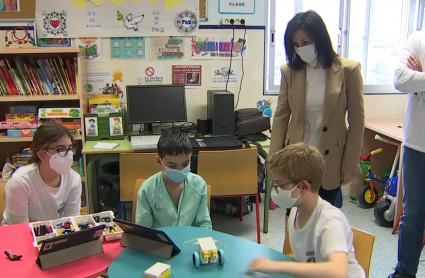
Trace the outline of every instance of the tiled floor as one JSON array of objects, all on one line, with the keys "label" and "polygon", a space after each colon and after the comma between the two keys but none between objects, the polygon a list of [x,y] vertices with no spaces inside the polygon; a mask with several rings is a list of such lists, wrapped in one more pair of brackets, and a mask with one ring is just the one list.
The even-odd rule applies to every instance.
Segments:
[{"label": "tiled floor", "polygon": [[[378,226],[374,220],[373,209],[366,210],[362,209],[356,204],[351,202],[347,196],[344,200],[342,210],[347,216],[352,226],[374,234],[376,238],[370,275],[371,278],[383,278],[392,273],[397,261],[397,242],[398,238],[397,234],[391,235],[391,229]],[[214,214],[212,215],[213,229],[251,240],[256,241],[255,211],[244,217],[242,222],[236,217]],[[284,240],[284,209],[277,208],[276,210],[270,212],[269,232],[267,234],[261,233],[262,244],[266,245],[281,252]],[[417,277],[425,277],[425,256],[423,251],[419,267]],[[263,205],[261,204],[260,208],[261,226],[263,217]]]}]

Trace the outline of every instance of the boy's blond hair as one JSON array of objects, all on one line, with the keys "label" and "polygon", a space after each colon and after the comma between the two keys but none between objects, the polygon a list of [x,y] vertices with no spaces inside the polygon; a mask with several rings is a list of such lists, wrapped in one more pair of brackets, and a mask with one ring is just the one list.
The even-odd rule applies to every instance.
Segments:
[{"label": "boy's blond hair", "polygon": [[322,183],[323,178],[325,171],[325,161],[322,155],[315,147],[302,143],[298,143],[289,145],[283,149],[275,153],[267,158],[266,165],[269,170],[279,170],[285,178],[295,183],[299,182],[302,180],[306,180],[311,183],[311,188],[313,192],[318,192]]}]

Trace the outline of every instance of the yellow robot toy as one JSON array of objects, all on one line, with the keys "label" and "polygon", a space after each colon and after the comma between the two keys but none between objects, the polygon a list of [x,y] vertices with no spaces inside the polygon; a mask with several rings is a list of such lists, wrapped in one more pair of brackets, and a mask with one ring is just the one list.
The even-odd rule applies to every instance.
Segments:
[{"label": "yellow robot toy", "polygon": [[193,253],[193,264],[196,269],[198,267],[202,264],[217,263],[217,261],[220,265],[224,265],[225,261],[225,255],[223,249],[218,249],[213,238],[211,237],[207,237],[205,238],[198,238],[197,243],[198,251]]}]

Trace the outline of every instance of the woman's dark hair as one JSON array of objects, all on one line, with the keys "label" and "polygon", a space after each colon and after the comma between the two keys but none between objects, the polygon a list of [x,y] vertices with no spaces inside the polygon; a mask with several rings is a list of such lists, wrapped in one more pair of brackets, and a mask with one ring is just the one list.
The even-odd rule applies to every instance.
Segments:
[{"label": "woman's dark hair", "polygon": [[32,155],[28,163],[34,163],[39,164],[41,160],[40,159],[37,154],[38,151],[47,149],[51,144],[57,141],[66,136],[71,139],[72,144],[74,144],[74,140],[72,135],[68,129],[61,125],[53,122],[46,122],[41,125],[36,131],[33,138],[32,145]]},{"label": "woman's dark hair", "polygon": [[288,65],[291,69],[298,70],[304,69],[306,63],[295,53],[295,47],[293,43],[293,34],[298,30],[302,30],[310,34],[314,41],[316,49],[317,59],[317,66],[326,69],[330,68],[334,64],[339,64],[338,54],[333,49],[330,37],[325,24],[322,18],[315,11],[309,10],[309,11],[296,14],[287,25],[284,37],[284,41]]}]

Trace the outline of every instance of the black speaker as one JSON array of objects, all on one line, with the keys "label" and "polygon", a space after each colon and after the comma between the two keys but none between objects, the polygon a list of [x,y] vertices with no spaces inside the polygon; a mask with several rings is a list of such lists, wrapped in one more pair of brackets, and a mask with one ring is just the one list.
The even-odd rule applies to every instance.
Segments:
[{"label": "black speaker", "polygon": [[234,135],[234,97],[233,93],[227,91],[219,90],[208,90],[207,95],[207,118],[211,120],[211,129],[213,137],[222,136],[227,136]]}]

